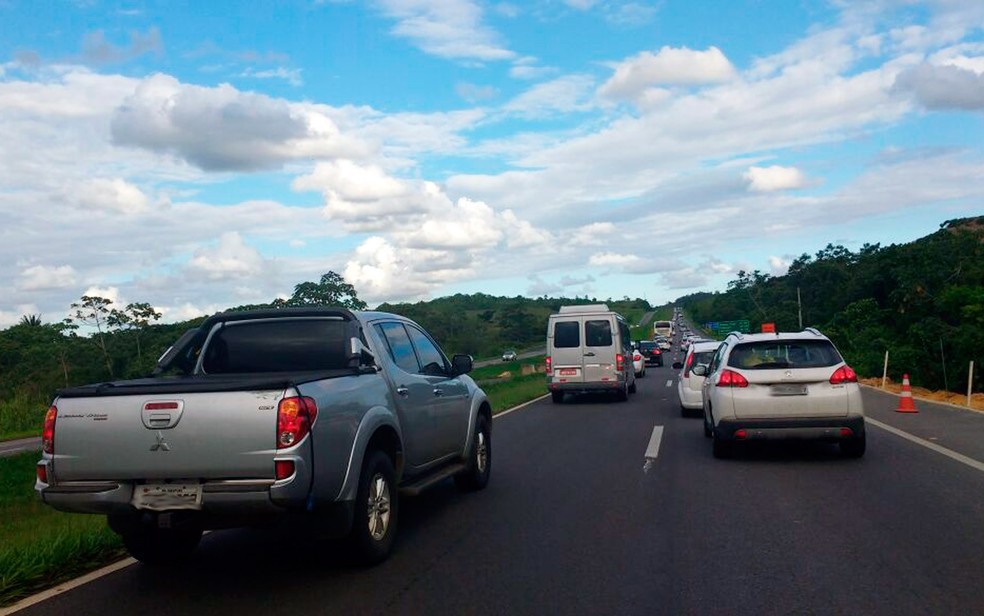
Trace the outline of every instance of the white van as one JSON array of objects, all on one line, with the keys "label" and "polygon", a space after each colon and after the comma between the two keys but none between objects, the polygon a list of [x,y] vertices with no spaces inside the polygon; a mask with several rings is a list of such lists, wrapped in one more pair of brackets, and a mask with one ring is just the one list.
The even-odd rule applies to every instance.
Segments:
[{"label": "white van", "polygon": [[547,385],[554,403],[562,403],[565,393],[612,392],[622,401],[629,399],[627,394],[636,392],[635,374],[633,366],[630,329],[624,318],[604,304],[561,306],[558,313],[551,315],[548,320],[546,369],[547,373]]}]

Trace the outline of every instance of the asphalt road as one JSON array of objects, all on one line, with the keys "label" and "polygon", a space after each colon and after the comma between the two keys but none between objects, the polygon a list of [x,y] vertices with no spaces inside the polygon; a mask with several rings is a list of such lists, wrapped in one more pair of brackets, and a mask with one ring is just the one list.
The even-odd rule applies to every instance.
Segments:
[{"label": "asphalt road", "polygon": [[680,417],[671,368],[651,368],[628,403],[585,397],[558,406],[546,399],[494,420],[494,477],[485,492],[459,493],[450,480],[421,496],[403,499],[398,540],[391,560],[371,569],[350,569],[329,544],[313,544],[301,533],[258,529],[213,532],[186,566],[172,570],[133,565],[21,611],[20,615],[190,614],[584,614],[983,614],[984,602],[984,415],[919,402],[919,415],[896,414],[897,397],[866,389],[867,410],[874,420],[966,458],[960,460],[869,423],[867,456],[859,460],[841,459],[832,445],[755,447],[730,460],[714,460],[698,419]]},{"label": "asphalt road", "polygon": [[0,441],[0,457],[11,456],[30,451],[36,451],[40,452],[41,448],[41,439],[38,437],[32,437],[28,438],[6,441]]}]

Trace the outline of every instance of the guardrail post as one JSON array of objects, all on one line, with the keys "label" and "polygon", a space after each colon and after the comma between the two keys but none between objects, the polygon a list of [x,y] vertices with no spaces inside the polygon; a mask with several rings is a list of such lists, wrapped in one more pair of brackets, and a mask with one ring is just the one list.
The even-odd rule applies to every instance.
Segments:
[{"label": "guardrail post", "polygon": [[974,366],[974,362],[975,361],[971,360],[969,366],[968,384],[967,391],[967,406],[970,407],[972,406],[972,389]]},{"label": "guardrail post", "polygon": [[884,391],[886,386],[887,374],[889,352],[890,351],[886,350],[885,355],[883,371],[882,385],[881,386]]}]

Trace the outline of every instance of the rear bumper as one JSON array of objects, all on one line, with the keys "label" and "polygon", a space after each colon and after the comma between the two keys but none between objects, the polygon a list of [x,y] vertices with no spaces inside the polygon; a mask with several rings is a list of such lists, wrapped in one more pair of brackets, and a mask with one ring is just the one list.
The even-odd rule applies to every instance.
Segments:
[{"label": "rear bumper", "polygon": [[597,382],[583,383],[566,383],[548,382],[548,389],[552,391],[578,394],[583,393],[614,392],[621,389],[626,385],[624,380]]},{"label": "rear bumper", "polygon": [[[720,419],[714,429],[715,438],[726,441],[781,440],[817,440],[833,442],[863,437],[865,433],[864,417],[860,415],[850,415],[846,417],[834,418],[781,418],[759,419]],[[744,437],[735,437],[738,430],[744,430]],[[850,435],[843,432],[844,428],[850,430]]]}]

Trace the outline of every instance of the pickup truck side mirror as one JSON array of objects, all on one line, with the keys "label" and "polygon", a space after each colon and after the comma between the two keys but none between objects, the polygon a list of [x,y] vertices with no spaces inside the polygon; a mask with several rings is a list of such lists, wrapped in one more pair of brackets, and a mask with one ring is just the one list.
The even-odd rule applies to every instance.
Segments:
[{"label": "pickup truck side mirror", "polygon": [[452,362],[452,378],[470,372],[473,368],[473,358],[469,355],[461,354],[457,354],[452,357],[451,364]]}]

